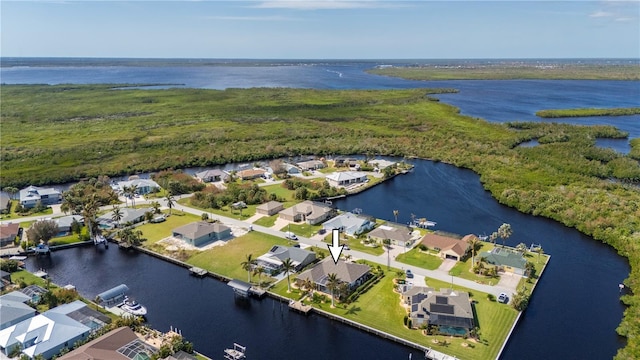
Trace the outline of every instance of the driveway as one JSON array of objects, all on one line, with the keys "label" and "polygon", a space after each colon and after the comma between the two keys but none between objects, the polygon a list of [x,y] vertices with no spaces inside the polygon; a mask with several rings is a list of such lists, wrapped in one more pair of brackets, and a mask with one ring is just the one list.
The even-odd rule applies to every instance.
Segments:
[{"label": "driveway", "polygon": [[444,259],[444,260],[437,270],[448,274],[451,269],[457,264],[457,261],[456,260],[448,259]]},{"label": "driveway", "polygon": [[[496,286],[502,287],[505,288],[512,290],[512,292],[516,292],[517,291],[517,287],[522,276],[511,273],[506,272],[504,273],[500,273],[500,280]],[[510,296],[511,298],[511,294],[509,294]]]}]

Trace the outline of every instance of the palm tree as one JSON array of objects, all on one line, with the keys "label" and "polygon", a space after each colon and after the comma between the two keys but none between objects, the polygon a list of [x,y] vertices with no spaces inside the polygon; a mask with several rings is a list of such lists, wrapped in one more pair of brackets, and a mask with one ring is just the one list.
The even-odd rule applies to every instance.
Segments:
[{"label": "palm tree", "polygon": [[497,232],[493,232],[489,237],[490,242],[495,245],[496,239],[498,238],[498,234]]},{"label": "palm tree", "polygon": [[288,288],[287,292],[289,293],[291,292],[290,283],[290,272],[294,270],[295,268],[293,262],[289,257],[282,262],[282,267],[287,276],[287,280]]},{"label": "palm tree", "polygon": [[134,184],[129,187],[129,193],[131,197],[132,201],[132,206],[135,207],[135,198],[138,191],[138,186]]},{"label": "palm tree", "polygon": [[540,246],[538,246],[535,251],[536,251],[538,255],[537,260],[538,264],[540,259],[540,258],[543,253],[544,255],[544,251],[542,247]]},{"label": "palm tree", "polygon": [[158,201],[154,201],[151,205],[154,210],[154,211],[155,214],[159,214],[160,212],[161,205],[160,204]]},{"label": "palm tree", "polygon": [[19,189],[15,187],[8,186],[4,188],[3,187],[3,191],[9,194],[10,195],[10,199],[14,199],[14,195],[19,192]]},{"label": "palm tree", "polygon": [[475,252],[477,247],[479,243],[479,239],[476,237],[474,236],[469,239],[468,243],[471,248],[472,252],[472,269],[475,265]]},{"label": "palm tree", "polygon": [[122,195],[124,195],[125,199],[125,207],[129,206],[128,205],[129,187],[127,186],[123,186],[121,190],[122,191]]},{"label": "palm tree", "polygon": [[93,197],[85,203],[82,211],[82,215],[84,219],[89,231],[89,235],[93,238],[98,232],[97,220],[96,219],[96,214],[98,206]]},{"label": "palm tree", "polygon": [[513,232],[510,224],[506,223],[504,223],[499,227],[497,232],[499,237],[503,240],[503,248],[505,245],[505,240],[511,236]]},{"label": "palm tree", "polygon": [[395,219],[396,224],[398,221],[397,217],[398,219],[399,210],[393,210],[393,214]]},{"label": "palm tree", "polygon": [[166,204],[169,209],[169,215],[171,215],[172,209],[174,207],[175,203],[175,199],[170,192],[167,192],[167,194],[165,198]]},{"label": "palm tree", "polygon": [[253,271],[253,275],[258,275],[259,279],[258,283],[260,284],[261,282],[261,277],[265,272],[265,270],[263,266],[256,266]]},{"label": "palm tree", "polygon": [[316,283],[310,278],[306,278],[308,279],[303,280],[302,284],[302,288],[304,288],[308,294],[312,294],[313,292],[316,288]]},{"label": "palm tree", "polygon": [[523,255],[526,254],[527,250],[527,248],[526,244],[522,243],[520,243],[516,246],[516,250],[523,254]]},{"label": "palm tree", "polygon": [[116,225],[119,229],[120,221],[122,220],[123,214],[119,207],[116,205],[113,206],[113,207],[111,219],[116,222]]},{"label": "palm tree", "polygon": [[251,280],[251,272],[253,268],[253,267],[256,263],[256,260],[252,258],[252,254],[248,254],[247,256],[246,254],[246,260],[241,263],[242,268],[248,272],[248,281],[250,284]]},{"label": "palm tree", "polygon": [[327,275],[327,288],[330,290],[331,294],[331,298],[332,302],[331,307],[333,308],[335,307],[334,296],[334,292],[337,288],[340,282],[339,277],[338,279],[337,274],[333,273],[331,273]]},{"label": "palm tree", "polygon": [[390,257],[391,241],[390,239],[385,239],[384,238],[383,243],[387,251],[388,259],[387,263],[388,269],[389,271],[390,267]]}]

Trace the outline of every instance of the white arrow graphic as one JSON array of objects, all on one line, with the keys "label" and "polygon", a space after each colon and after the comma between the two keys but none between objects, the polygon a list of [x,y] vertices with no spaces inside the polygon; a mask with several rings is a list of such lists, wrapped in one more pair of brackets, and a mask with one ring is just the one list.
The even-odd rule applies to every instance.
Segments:
[{"label": "white arrow graphic", "polygon": [[328,247],[335,264],[337,264],[338,261],[341,253],[344,247],[344,245],[339,245],[339,237],[340,231],[337,229],[333,229],[332,232],[332,243],[331,245],[327,245]]}]

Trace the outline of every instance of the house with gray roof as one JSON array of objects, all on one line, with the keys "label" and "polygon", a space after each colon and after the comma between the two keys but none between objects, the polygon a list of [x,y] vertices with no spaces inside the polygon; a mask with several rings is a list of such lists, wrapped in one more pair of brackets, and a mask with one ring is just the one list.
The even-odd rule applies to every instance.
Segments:
[{"label": "house with gray roof", "polygon": [[53,219],[58,226],[59,236],[66,235],[71,232],[72,225],[74,221],[78,222],[80,225],[84,225],[84,218],[79,215],[69,215]]},{"label": "house with gray roof", "polygon": [[520,252],[501,247],[496,247],[488,252],[484,252],[479,255],[487,263],[496,267],[498,271],[510,272],[518,275],[527,276],[526,271],[526,267],[527,261]]},{"label": "house with gray roof", "polygon": [[297,163],[296,165],[301,169],[304,171],[315,170],[323,168],[327,167],[326,166],[324,162],[320,160],[310,160],[306,161],[302,161]]},{"label": "house with gray roof", "polygon": [[367,162],[367,164],[376,168],[379,170],[382,170],[388,167],[396,165],[396,162],[388,161],[390,160],[380,159],[372,159]]},{"label": "house with gray roof", "polygon": [[426,287],[413,287],[402,294],[403,301],[409,308],[410,313],[409,317],[412,322],[412,327],[419,328],[424,325],[434,325],[439,327],[439,331],[444,334],[462,336],[467,334],[475,325],[472,307],[468,293],[461,291],[455,291],[451,289],[441,289],[439,293],[434,288]]},{"label": "house with gray roof", "polygon": [[279,274],[282,270],[282,265],[284,260],[291,259],[295,271],[299,271],[316,260],[315,252],[306,250],[300,248],[275,245],[266,253],[257,258],[257,266],[262,266],[266,271],[272,275]]},{"label": "house with gray roof", "polygon": [[231,236],[231,229],[228,227],[220,223],[211,223],[204,221],[198,221],[176,228],[172,232],[172,236],[176,238],[180,239],[193,246],[199,246],[216,241],[229,239]]},{"label": "house with gray roof", "polygon": [[[119,208],[122,213],[122,217],[118,224],[123,225],[130,223],[135,224],[144,221],[147,212],[153,213],[155,210],[152,208],[132,208],[124,207],[126,208]],[[112,219],[113,214],[112,210],[107,212],[96,219],[100,226],[104,228],[115,228],[118,223]]]},{"label": "house with gray roof", "polygon": [[89,326],[94,321],[90,317],[85,318],[86,324],[72,318],[71,316],[87,305],[78,300],[71,303],[62,305],[0,330],[0,349],[6,356],[15,349],[20,348],[22,353],[31,358],[37,355],[42,355],[46,360],[57,354],[64,348],[68,348],[78,341],[86,339],[93,329]]},{"label": "house with gray roof", "polygon": [[314,225],[324,221],[334,216],[335,216],[336,210],[329,206],[324,204],[307,200],[279,212],[279,217],[285,220],[294,222],[305,221],[310,225]]},{"label": "house with gray roof", "polygon": [[139,195],[143,195],[158,191],[160,187],[156,182],[150,179],[144,179],[137,178],[129,180],[117,182],[117,187],[121,192],[124,191],[124,188],[134,186],[136,187],[136,193]]},{"label": "house with gray roof", "polygon": [[25,208],[31,208],[35,207],[38,202],[45,206],[61,203],[62,199],[62,193],[54,188],[47,188],[32,186],[26,188],[19,191],[20,204]]},{"label": "house with gray roof", "polygon": [[371,277],[370,267],[367,265],[348,262],[341,260],[336,264],[331,257],[327,257],[315,265],[314,267],[303,272],[297,277],[296,282],[300,287],[302,282],[308,279],[312,281],[316,284],[316,290],[329,294],[331,293],[327,287],[329,273],[335,273],[340,282],[347,284],[348,290],[353,291]]},{"label": "house with gray roof", "polygon": [[323,223],[323,229],[330,231],[334,229],[338,229],[347,235],[352,236],[357,236],[372,229],[375,225],[375,220],[367,216],[357,215],[350,212],[345,212]]},{"label": "house with gray roof", "polygon": [[9,209],[11,199],[10,198],[7,194],[3,193],[0,193],[0,213],[7,213]]},{"label": "house with gray roof", "polygon": [[266,203],[264,203],[256,207],[256,213],[265,215],[270,216],[276,214],[284,209],[284,207],[283,203],[276,201],[270,201]]},{"label": "house with gray roof", "polygon": [[31,298],[19,291],[14,291],[7,294],[0,296],[0,315],[0,330],[1,330],[21,322],[36,315],[36,310],[25,303],[31,301]]},{"label": "house with gray roof", "polygon": [[384,239],[389,239],[392,245],[403,246],[410,246],[412,243],[412,231],[405,226],[393,226],[386,223],[379,226],[368,233],[367,236],[370,240],[373,240],[379,243],[383,243]]},{"label": "house with gray roof", "polygon": [[326,179],[330,186],[337,187],[341,187],[347,186],[352,184],[363,183],[368,181],[367,174],[363,172],[355,171],[344,171],[340,172],[335,172],[326,176]]},{"label": "house with gray roof", "polygon": [[229,177],[229,174],[219,169],[212,169],[196,173],[196,178],[197,178],[204,182],[216,182],[223,181]]}]

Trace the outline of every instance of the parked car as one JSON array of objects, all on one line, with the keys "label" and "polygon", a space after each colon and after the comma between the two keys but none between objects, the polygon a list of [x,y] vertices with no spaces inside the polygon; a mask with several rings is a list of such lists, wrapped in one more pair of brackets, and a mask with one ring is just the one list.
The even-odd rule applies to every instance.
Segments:
[{"label": "parked car", "polygon": [[285,238],[291,240],[298,240],[297,236],[292,232],[288,231],[286,232],[285,233]]},{"label": "parked car", "polygon": [[506,304],[507,302],[508,304],[509,299],[506,293],[500,293],[497,299],[498,302]]},{"label": "parked car", "polygon": [[406,277],[410,279],[412,279],[414,276],[411,270],[409,269],[407,269],[406,272]]}]

